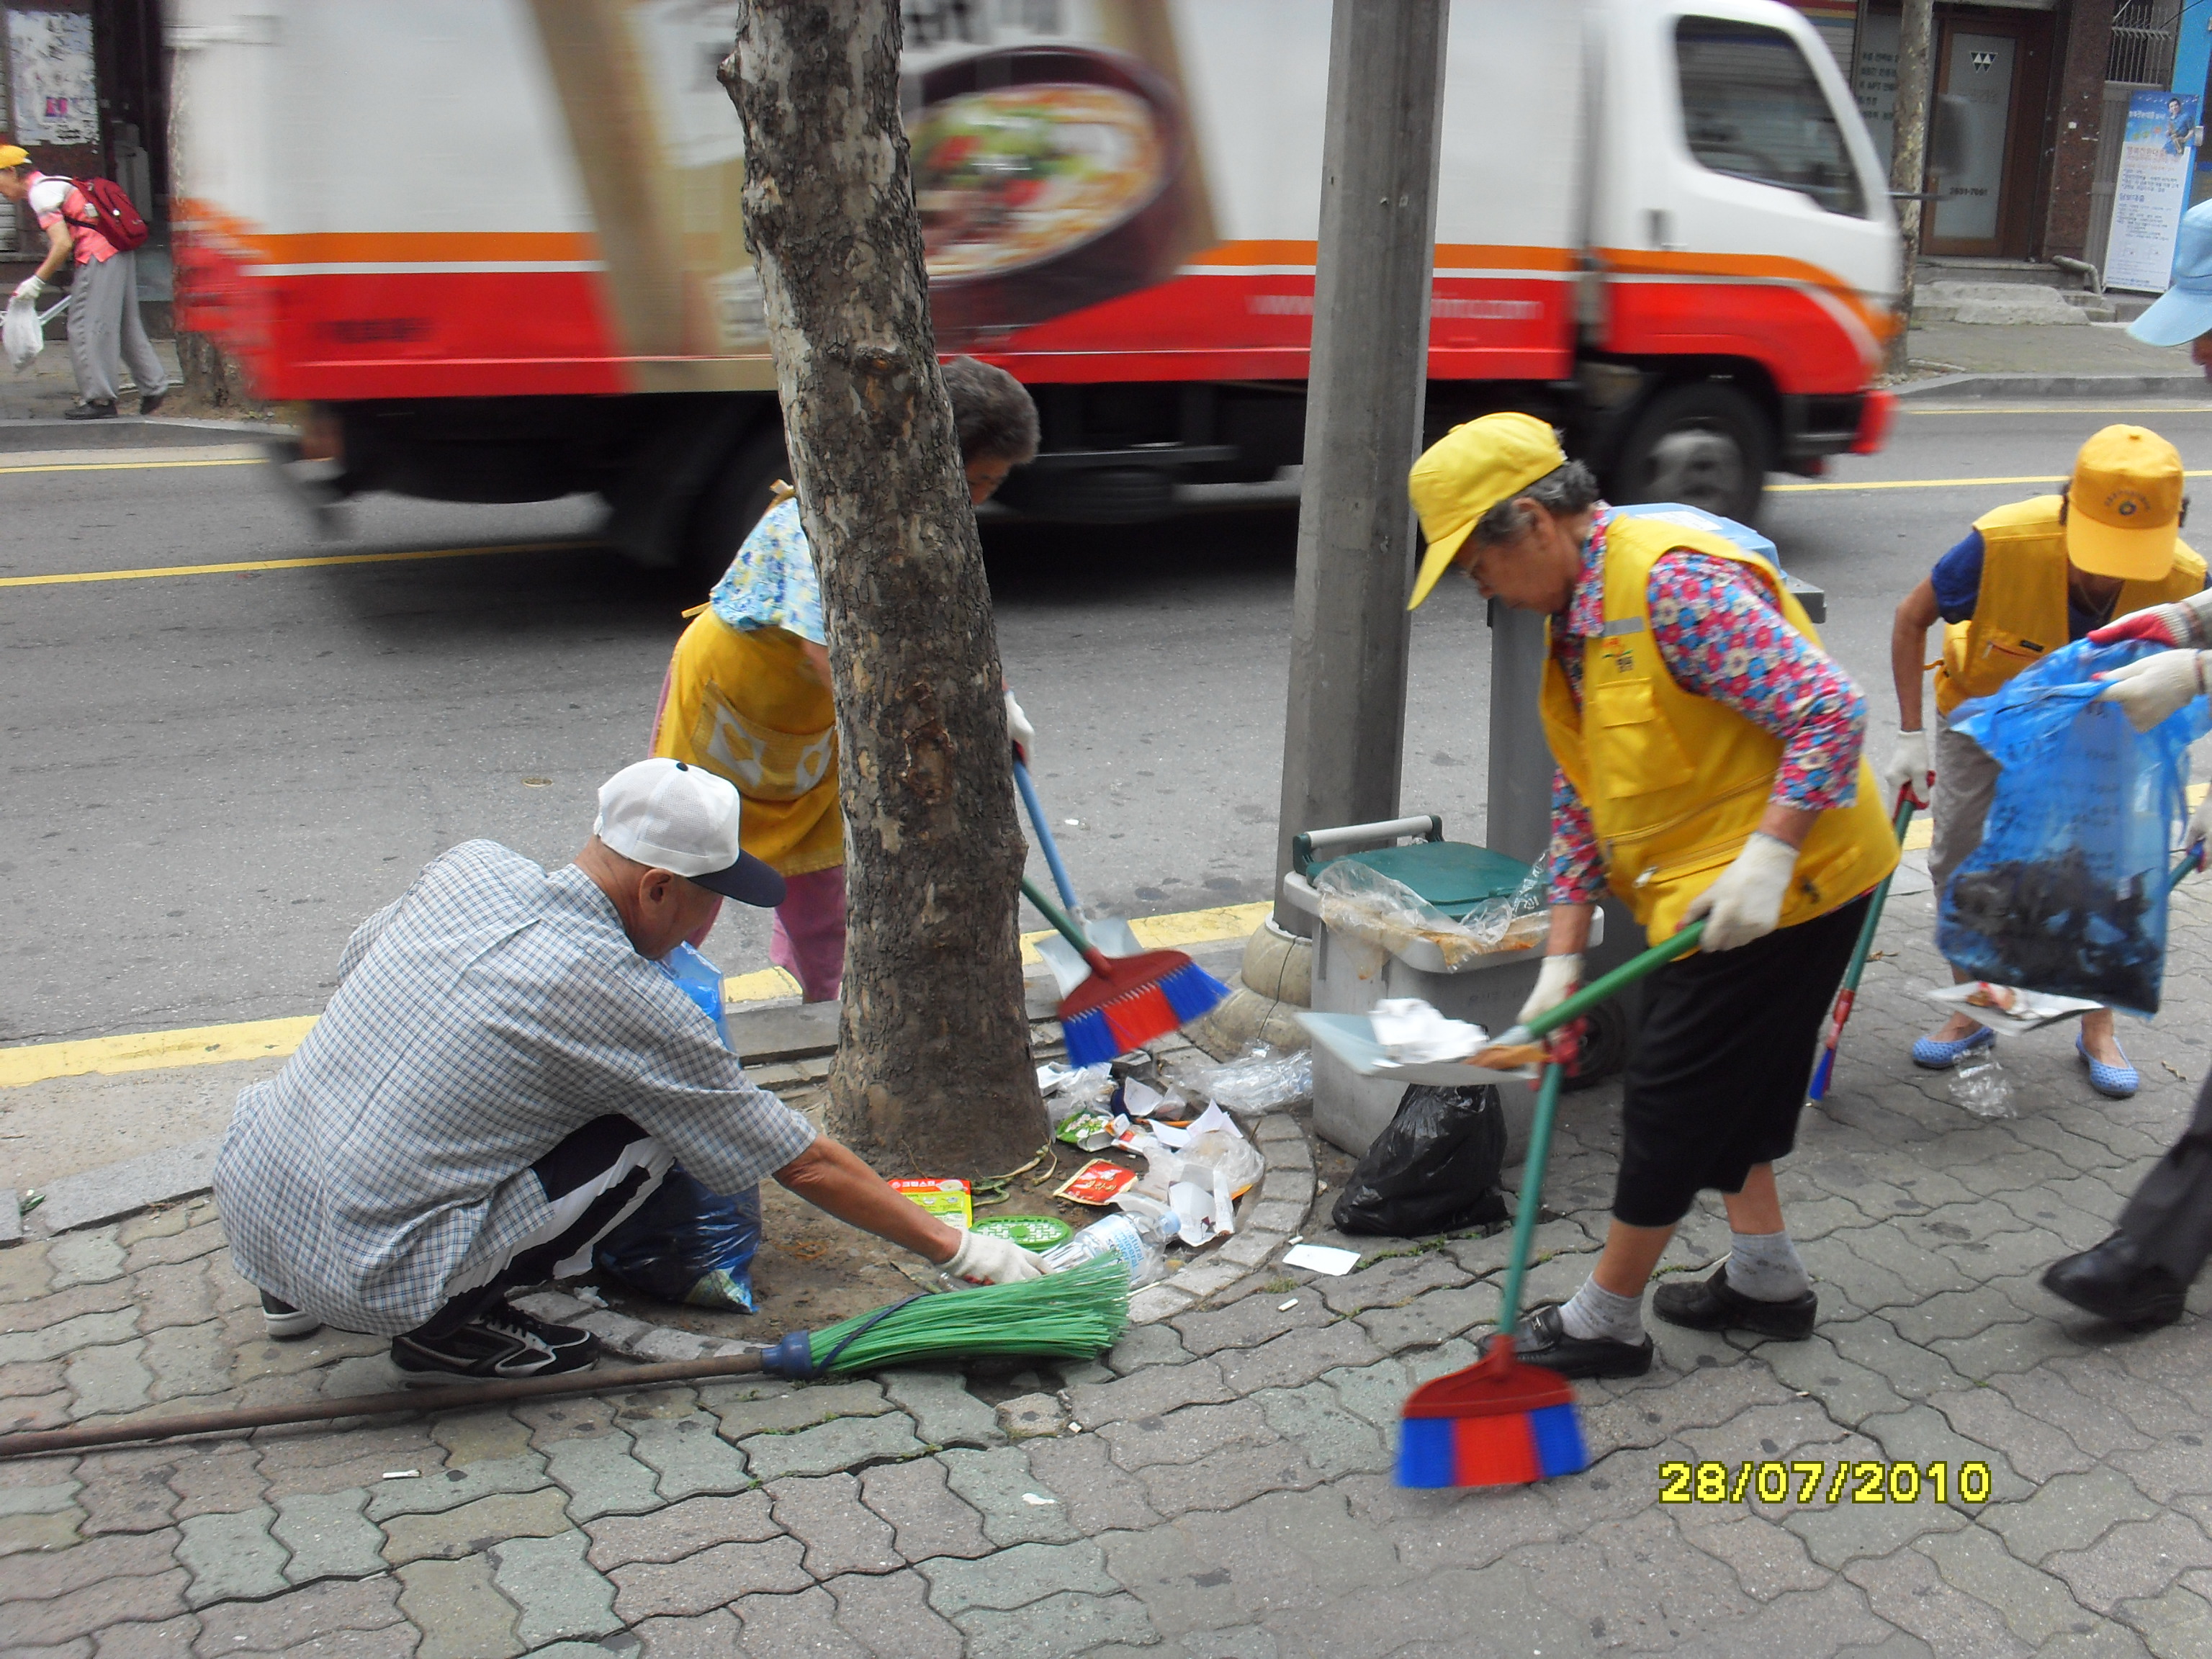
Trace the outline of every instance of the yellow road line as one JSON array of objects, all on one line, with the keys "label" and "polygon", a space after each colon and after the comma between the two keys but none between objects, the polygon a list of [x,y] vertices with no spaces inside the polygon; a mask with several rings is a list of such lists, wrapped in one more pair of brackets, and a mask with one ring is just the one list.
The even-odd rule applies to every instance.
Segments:
[{"label": "yellow road line", "polygon": [[[2069,475],[2024,475],[2012,477],[1822,482],[1769,485],[1769,493],[1827,492],[1933,488],[1954,488],[2065,483]],[[2212,477],[2212,470],[2185,471],[2185,477]]]},{"label": "yellow road line", "polygon": [[2165,404],[2154,407],[2099,406],[2075,404],[1985,408],[1969,405],[1923,408],[1900,404],[1899,414],[1920,416],[2101,414],[2162,415],[2212,413],[2212,405]]},{"label": "yellow road line", "polygon": [[155,470],[268,464],[266,456],[213,458],[210,459],[121,462],[55,463],[27,465],[0,465],[0,474],[17,474],[133,470]]},{"label": "yellow road line", "polygon": [[[293,1018],[0,1048],[0,1089],[18,1087],[64,1077],[116,1073],[289,1055],[305,1040],[316,1016]],[[1146,948],[1176,948],[1244,938],[1272,908],[1261,902],[1134,920],[1131,930]],[[799,994],[799,984],[780,968],[726,977],[725,997],[730,1006]],[[1024,966],[1041,965],[1033,944],[1049,933],[1039,933],[1023,936]]]},{"label": "yellow road line", "polygon": [[413,551],[349,554],[66,574],[0,577],[0,587],[63,585],[353,565],[363,565],[596,548],[604,544],[594,542],[568,540]]}]

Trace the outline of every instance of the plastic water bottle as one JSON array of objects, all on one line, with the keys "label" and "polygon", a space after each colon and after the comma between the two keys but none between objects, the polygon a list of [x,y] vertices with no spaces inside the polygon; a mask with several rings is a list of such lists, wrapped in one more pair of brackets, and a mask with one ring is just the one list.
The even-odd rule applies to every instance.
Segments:
[{"label": "plastic water bottle", "polygon": [[1048,1273],[1057,1273],[1109,1254],[1118,1255],[1127,1267],[1132,1289],[1152,1284],[1164,1275],[1167,1265],[1164,1245],[1175,1236],[1171,1213],[1163,1218],[1118,1212],[1089,1225],[1041,1257]]}]

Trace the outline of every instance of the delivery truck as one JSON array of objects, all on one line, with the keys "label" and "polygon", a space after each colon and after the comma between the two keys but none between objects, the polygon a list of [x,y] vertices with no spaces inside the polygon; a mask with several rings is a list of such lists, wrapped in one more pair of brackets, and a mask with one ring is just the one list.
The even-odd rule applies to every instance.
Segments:
[{"label": "delivery truck", "polygon": [[[214,336],[265,398],[305,406],[287,463],[327,502],[370,490],[487,503],[598,493],[612,539],[641,562],[717,574],[787,468],[760,293],[741,230],[742,133],[716,74],[743,7],[732,0],[173,0],[179,325]],[[1749,520],[1771,471],[1818,475],[1829,456],[1880,446],[1891,401],[1875,384],[1897,315],[1899,240],[1876,155],[1828,50],[1795,10],[1768,0],[1456,0],[1450,10],[1425,408],[1430,432],[1506,407],[1553,420],[1620,501],[1678,500]],[[905,9],[902,95],[939,348],[1001,364],[1030,388],[1042,414],[1043,450],[1002,492],[1009,510],[1072,520],[1135,522],[1175,511],[1181,485],[1267,481],[1302,459],[1325,118],[1330,0],[913,0]]]}]

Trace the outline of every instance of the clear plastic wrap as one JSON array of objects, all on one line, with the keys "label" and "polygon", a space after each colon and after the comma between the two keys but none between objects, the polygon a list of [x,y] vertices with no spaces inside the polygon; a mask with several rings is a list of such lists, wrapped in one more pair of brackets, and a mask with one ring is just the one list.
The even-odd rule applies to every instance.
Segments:
[{"label": "clear plastic wrap", "polygon": [[1313,1088],[1312,1060],[1309,1050],[1282,1051],[1264,1043],[1253,1043],[1237,1060],[1187,1075],[1189,1085],[1229,1111],[1248,1114],[1290,1106],[1310,1098]]}]

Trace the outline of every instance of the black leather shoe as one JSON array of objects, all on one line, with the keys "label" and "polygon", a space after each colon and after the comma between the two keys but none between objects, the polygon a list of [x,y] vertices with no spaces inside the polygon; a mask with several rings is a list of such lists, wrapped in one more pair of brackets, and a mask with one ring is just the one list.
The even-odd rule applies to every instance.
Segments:
[{"label": "black leather shoe", "polygon": [[2062,1260],[2047,1269],[2041,1281],[2045,1289],[2085,1311],[2117,1323],[2154,1326],[2173,1323],[2183,1316],[2187,1286],[2169,1270],[2146,1259],[2137,1243],[2118,1232],[2092,1249]]},{"label": "black leather shoe", "polygon": [[1647,1334],[1638,1345],[1607,1339],[1577,1339],[1565,1332],[1558,1304],[1539,1307],[1521,1322],[1515,1331],[1514,1356],[1516,1361],[1549,1369],[1571,1379],[1640,1376],[1650,1370],[1654,1352],[1653,1341]]},{"label": "black leather shoe", "polygon": [[1680,1327],[1711,1331],[1741,1329],[1783,1340],[1804,1340],[1814,1332],[1817,1313],[1817,1295],[1809,1290],[1785,1301],[1763,1300],[1745,1296],[1728,1285],[1725,1259],[1704,1282],[1662,1284],[1654,1293],[1653,1310],[1658,1316]]}]

